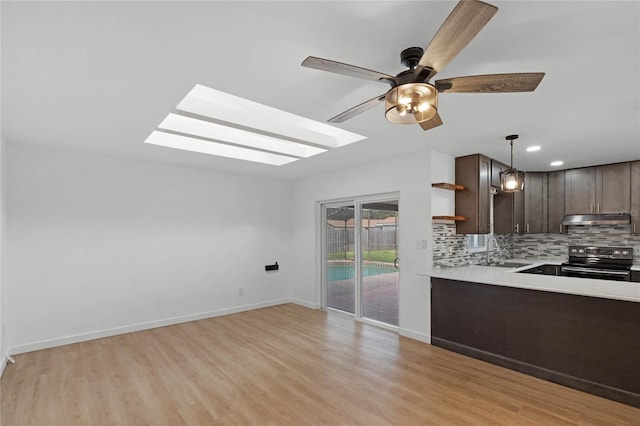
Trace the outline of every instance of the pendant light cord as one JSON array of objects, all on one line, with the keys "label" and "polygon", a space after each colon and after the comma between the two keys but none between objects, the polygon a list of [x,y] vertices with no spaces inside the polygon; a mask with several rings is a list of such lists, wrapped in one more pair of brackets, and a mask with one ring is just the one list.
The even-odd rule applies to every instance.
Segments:
[{"label": "pendant light cord", "polygon": [[511,159],[510,168],[513,169],[513,140],[510,141],[511,151]]}]

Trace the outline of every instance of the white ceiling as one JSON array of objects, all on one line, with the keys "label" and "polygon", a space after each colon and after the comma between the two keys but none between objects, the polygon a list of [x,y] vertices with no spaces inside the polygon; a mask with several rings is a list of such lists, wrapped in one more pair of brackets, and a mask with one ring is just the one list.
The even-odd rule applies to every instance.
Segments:
[{"label": "white ceiling", "polygon": [[[550,170],[549,161],[564,160],[564,168],[640,159],[640,2],[579,1],[526,1],[490,2],[501,9],[480,33],[436,78],[507,72],[547,72],[536,92],[519,94],[441,94],[438,108],[445,125],[425,133],[418,127],[387,123],[381,105],[337,126],[369,137],[364,141],[284,166],[270,166],[147,145],[143,141],[196,83],[321,121],[386,91],[388,85],[300,67],[302,60],[310,54],[392,74],[403,71],[398,54],[408,46],[426,46],[457,2],[445,1],[403,2],[362,1],[286,2],[2,2],[2,130],[8,142],[67,147],[108,154],[291,179],[428,148],[456,156],[479,152],[508,163],[510,147],[503,137],[514,132],[521,135],[515,146],[515,167],[526,170]],[[525,146],[542,145],[538,153],[524,153]]]}]

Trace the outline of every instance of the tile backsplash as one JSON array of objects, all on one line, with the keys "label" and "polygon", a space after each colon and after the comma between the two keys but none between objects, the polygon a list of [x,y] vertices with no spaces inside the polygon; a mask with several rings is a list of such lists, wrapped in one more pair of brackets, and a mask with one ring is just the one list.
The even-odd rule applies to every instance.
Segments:
[{"label": "tile backsplash", "polygon": [[[532,258],[559,259],[566,260],[569,245],[621,246],[634,248],[634,263],[640,264],[640,235],[631,235],[630,225],[599,225],[597,226],[569,226],[566,234],[497,235],[499,250],[491,252],[490,260],[517,258],[521,259]],[[485,261],[486,252],[470,252],[467,247],[467,235],[456,235],[456,225],[452,223],[433,222],[433,268],[440,268],[475,264]]]},{"label": "tile backsplash", "polygon": [[[433,222],[433,268],[441,268],[480,263],[486,261],[486,251],[476,252],[470,251],[467,246],[467,235],[456,235],[456,225],[453,223]],[[496,235],[499,249],[490,251],[490,260],[494,260],[511,258],[513,237],[510,235]]]},{"label": "tile backsplash", "polygon": [[568,245],[618,246],[623,247],[632,247],[634,251],[634,263],[640,264],[640,235],[631,235],[630,225],[600,225],[596,226],[568,226],[568,234],[530,234],[513,236],[513,258],[567,258]]}]

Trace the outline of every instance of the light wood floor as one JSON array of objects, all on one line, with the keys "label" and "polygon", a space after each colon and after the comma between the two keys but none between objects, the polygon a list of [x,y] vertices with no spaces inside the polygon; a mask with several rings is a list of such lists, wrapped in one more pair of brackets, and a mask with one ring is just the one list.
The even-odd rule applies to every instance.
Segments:
[{"label": "light wood floor", "polygon": [[16,356],[16,364],[7,366],[1,381],[1,425],[202,425],[222,424],[293,425],[406,425],[483,424],[502,425],[607,424],[611,425],[640,424],[640,409],[635,408],[560,386],[456,354],[336,315],[292,305],[274,307],[40,351]]}]

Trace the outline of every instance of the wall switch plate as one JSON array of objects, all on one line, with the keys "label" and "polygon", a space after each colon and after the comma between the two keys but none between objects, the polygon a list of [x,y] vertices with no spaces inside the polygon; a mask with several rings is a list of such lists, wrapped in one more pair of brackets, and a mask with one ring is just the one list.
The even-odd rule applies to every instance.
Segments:
[{"label": "wall switch plate", "polygon": [[239,288],[238,292],[238,296],[244,296],[244,290],[243,288]]}]

